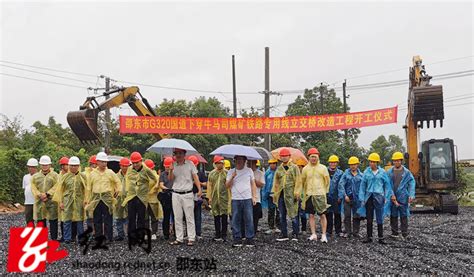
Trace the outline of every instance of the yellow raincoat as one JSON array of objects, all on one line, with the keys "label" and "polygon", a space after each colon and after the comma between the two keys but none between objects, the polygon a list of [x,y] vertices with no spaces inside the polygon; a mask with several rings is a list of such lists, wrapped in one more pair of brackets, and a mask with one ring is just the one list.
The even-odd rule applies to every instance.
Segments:
[{"label": "yellow raincoat", "polygon": [[58,198],[58,203],[63,203],[65,209],[61,211],[61,219],[63,222],[70,221],[84,221],[84,203],[86,198],[87,190],[87,178],[85,173],[79,172],[76,175],[70,172],[62,175],[56,189],[55,196],[54,198]]},{"label": "yellow raincoat", "polygon": [[102,199],[105,205],[109,208],[109,211],[112,215],[114,205],[116,202],[116,198],[114,198],[114,194],[116,193],[120,194],[122,190],[122,185],[119,178],[117,176],[113,171],[109,169],[105,169],[103,172],[98,169],[91,171],[88,183],[88,204],[86,208],[88,211],[90,216],[92,215],[96,207]]},{"label": "yellow raincoat", "polygon": [[[130,168],[127,173],[125,180],[126,185],[127,195],[122,204],[124,208],[130,200],[131,201],[134,197],[138,197],[143,204],[147,207],[149,202],[149,194],[152,190],[149,188],[153,188],[158,185],[157,173],[155,173],[147,167],[144,164],[139,172],[133,168]],[[156,187],[154,190],[159,190]]]},{"label": "yellow raincoat", "polygon": [[114,207],[114,218],[117,219],[126,219],[128,216],[128,210],[126,206],[124,208],[122,205],[123,202],[126,197],[127,194],[125,180],[125,174],[124,176],[120,170],[117,174],[117,175],[121,182],[122,186],[122,191],[121,195],[117,197],[117,202]]},{"label": "yellow raincoat", "polygon": [[31,177],[31,189],[33,194],[35,198],[33,216],[34,220],[41,220],[45,219],[50,220],[54,220],[58,219],[58,203],[51,198],[49,198],[46,202],[42,202],[40,198],[40,193],[47,193],[53,197],[59,178],[59,174],[50,169],[50,171],[45,175],[42,171],[38,172]]},{"label": "yellow raincoat", "polygon": [[229,215],[231,212],[231,194],[230,190],[225,186],[227,173],[227,170],[224,169],[220,170],[215,169],[210,172],[208,179],[207,188],[207,195],[211,202],[211,214],[214,216],[225,215]]},{"label": "yellow raincoat", "polygon": [[163,211],[161,205],[161,204],[158,200],[158,193],[162,191],[161,187],[159,185],[159,176],[155,170],[151,170],[155,176],[156,180],[158,181],[154,185],[151,181],[149,184],[148,200],[148,204],[153,212],[155,219],[162,219],[163,217]]},{"label": "yellow raincoat", "polygon": [[[323,196],[326,200],[326,195],[329,191],[330,185],[330,178],[327,167],[319,163],[313,166],[310,162],[303,168],[301,176],[302,182],[302,189],[304,196],[302,203],[302,209],[305,209],[306,201],[309,197],[313,196]],[[313,197],[312,198],[314,208],[315,207],[320,204],[315,202],[317,198]],[[330,207],[326,202],[326,209]]]},{"label": "yellow raincoat", "polygon": [[292,218],[296,217],[298,213],[298,201],[296,200],[296,196],[301,195],[301,175],[298,166],[294,164],[290,161],[288,164],[288,170],[285,169],[282,164],[279,165],[274,175],[274,179],[272,191],[274,196],[273,199],[274,203],[278,208],[278,201],[281,193],[284,192],[284,199],[287,211],[288,216]]}]

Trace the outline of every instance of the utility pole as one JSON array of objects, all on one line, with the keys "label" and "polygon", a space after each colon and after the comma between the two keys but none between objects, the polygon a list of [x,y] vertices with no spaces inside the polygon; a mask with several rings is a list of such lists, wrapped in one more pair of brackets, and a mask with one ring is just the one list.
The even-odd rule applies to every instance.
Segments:
[{"label": "utility pole", "polygon": [[[106,123],[105,136],[105,152],[108,154],[110,154],[110,122],[111,118],[110,111],[108,108],[105,111],[105,119]],[[105,95],[106,102],[110,97],[107,93],[110,89],[110,79],[109,77],[105,77],[105,90],[106,96]]]},{"label": "utility pole", "polygon": [[[319,89],[320,91],[321,110],[321,115],[325,114],[324,113],[324,89],[323,84],[321,81]],[[324,131],[322,132],[321,133],[322,140],[324,140],[325,134],[324,136]]]},{"label": "utility pole", "polygon": [[234,117],[237,118],[237,102],[236,89],[236,85],[235,68],[235,58],[233,54],[232,56],[232,71],[233,89],[233,109]]},{"label": "utility pole", "polygon": [[[270,91],[269,60],[269,47],[265,47],[265,92],[264,90],[265,98],[265,106],[264,113],[265,117],[269,117],[270,115]],[[264,145],[267,150],[270,151],[271,145],[271,135],[267,133],[264,137]]]},{"label": "utility pole", "polygon": [[[234,118],[237,118],[237,103],[236,86],[235,67],[235,57],[236,56],[232,55],[232,69],[233,95],[233,112]],[[233,143],[237,143],[237,135],[235,134],[230,136],[232,144]]]},{"label": "utility pole", "polygon": [[[345,79],[342,87],[343,89],[343,105],[344,113],[347,113],[347,107],[346,98],[349,98],[346,95],[346,79]],[[346,128],[344,131],[344,136],[347,143],[348,136],[348,133]]]}]

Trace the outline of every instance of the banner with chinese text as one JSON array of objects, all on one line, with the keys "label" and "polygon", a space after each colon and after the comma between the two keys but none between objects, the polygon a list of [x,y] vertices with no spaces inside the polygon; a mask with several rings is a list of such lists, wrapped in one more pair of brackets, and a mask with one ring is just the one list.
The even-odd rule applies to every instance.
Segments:
[{"label": "banner with chinese text", "polygon": [[395,123],[397,122],[397,113],[398,107],[387,108],[375,110],[342,114],[313,115],[303,116],[273,117],[247,118],[204,118],[170,117],[124,116],[120,116],[120,134],[133,133],[142,133],[189,134],[248,134],[271,133],[312,132],[335,130],[339,130]]}]

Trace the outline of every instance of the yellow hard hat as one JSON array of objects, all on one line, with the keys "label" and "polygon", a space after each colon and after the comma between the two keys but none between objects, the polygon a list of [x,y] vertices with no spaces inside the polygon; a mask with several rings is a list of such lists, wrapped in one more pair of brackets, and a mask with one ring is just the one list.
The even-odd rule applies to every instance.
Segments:
[{"label": "yellow hard hat", "polygon": [[224,160],[224,167],[226,168],[230,168],[231,166],[231,164],[229,160]]},{"label": "yellow hard hat", "polygon": [[378,162],[380,162],[380,158],[379,154],[375,153],[371,153],[368,158],[369,161]]},{"label": "yellow hard hat", "polygon": [[359,159],[357,157],[353,156],[349,158],[348,163],[349,165],[358,164],[360,163]]},{"label": "yellow hard hat", "polygon": [[296,165],[300,166],[304,166],[308,163],[302,159],[300,159],[296,161]]},{"label": "yellow hard hat", "polygon": [[338,156],[334,155],[331,155],[329,158],[328,162],[339,162],[339,160]]},{"label": "yellow hard hat", "polygon": [[273,158],[269,160],[268,161],[269,164],[274,163],[278,163],[278,160],[274,158]]},{"label": "yellow hard hat", "polygon": [[258,160],[257,159],[256,166],[260,166],[261,164],[260,160]]},{"label": "yellow hard hat", "polygon": [[393,160],[403,160],[404,158],[403,153],[399,152],[395,152],[394,154],[393,152],[392,159]]}]

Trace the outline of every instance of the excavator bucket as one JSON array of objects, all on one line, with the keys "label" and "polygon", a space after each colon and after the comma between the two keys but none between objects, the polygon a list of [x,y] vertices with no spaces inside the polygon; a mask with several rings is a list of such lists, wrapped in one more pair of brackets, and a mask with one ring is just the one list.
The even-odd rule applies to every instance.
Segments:
[{"label": "excavator bucket", "polygon": [[413,118],[414,122],[422,128],[425,120],[427,123],[427,127],[430,128],[430,121],[433,121],[433,127],[436,128],[436,123],[438,119],[441,127],[443,127],[444,114],[443,99],[443,90],[441,84],[436,86],[430,86],[414,87],[412,90],[413,112],[412,110]]},{"label": "excavator bucket", "polygon": [[76,135],[82,143],[96,144],[100,142],[97,124],[98,120],[99,109],[86,109],[84,110],[76,111],[72,111],[67,114],[67,119],[68,123],[72,130]]}]

